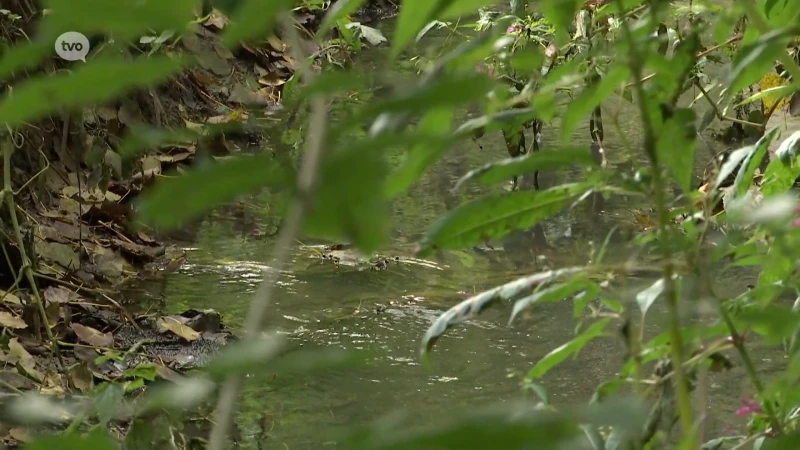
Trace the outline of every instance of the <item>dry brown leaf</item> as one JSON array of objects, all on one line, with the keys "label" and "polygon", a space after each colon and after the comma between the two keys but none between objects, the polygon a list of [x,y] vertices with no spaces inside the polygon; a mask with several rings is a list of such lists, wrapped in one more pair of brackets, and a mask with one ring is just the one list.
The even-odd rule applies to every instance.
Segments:
[{"label": "dry brown leaf", "polygon": [[258,80],[260,84],[271,87],[278,86],[285,84],[285,80],[281,78],[277,74],[273,72],[266,75]]},{"label": "dry brown leaf", "polygon": [[176,317],[166,316],[158,319],[157,325],[160,332],[169,331],[187,341],[193,341],[199,339],[201,335],[196,331],[182,323]]},{"label": "dry brown leaf", "polygon": [[204,25],[213,26],[220,30],[223,29],[228,22],[228,19],[221,13],[217,11],[214,11],[205,22]]},{"label": "dry brown leaf", "polygon": [[80,340],[94,346],[101,347],[109,347],[113,346],[113,337],[112,333],[103,333],[93,328],[76,323],[73,323],[69,326],[73,329]]},{"label": "dry brown leaf", "polygon": [[74,387],[84,393],[89,393],[94,387],[94,377],[86,362],[84,361],[75,365],[70,370],[70,378]]},{"label": "dry brown leaf", "polygon": [[51,303],[58,303],[62,304],[70,302],[76,295],[71,291],[63,287],[57,287],[51,286],[44,290],[44,296],[45,300]]},{"label": "dry brown leaf", "polygon": [[0,325],[7,328],[19,329],[23,329],[29,327],[22,318],[11,314],[7,312],[0,311]]},{"label": "dry brown leaf", "polygon": [[29,442],[33,440],[33,436],[26,429],[20,428],[11,428],[9,431],[9,435],[14,439],[20,442]]},{"label": "dry brown leaf", "polygon": [[20,366],[27,372],[27,374],[40,381],[44,379],[44,375],[36,370],[36,362],[32,355],[19,343],[18,338],[15,337],[10,339],[8,344],[9,352],[9,356],[15,359]]}]

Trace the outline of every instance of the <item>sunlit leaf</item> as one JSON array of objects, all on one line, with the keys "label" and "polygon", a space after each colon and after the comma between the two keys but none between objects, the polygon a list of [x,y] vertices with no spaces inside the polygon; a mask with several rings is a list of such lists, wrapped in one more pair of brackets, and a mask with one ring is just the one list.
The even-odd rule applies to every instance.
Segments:
[{"label": "sunlit leaf", "polygon": [[156,84],[179,72],[181,68],[181,60],[157,55],[132,61],[119,59],[114,61],[110,59],[95,61],[77,68],[71,72],[62,72],[56,75],[37,77],[21,83],[15,87],[12,94],[7,94],[0,104],[0,122],[12,127],[26,121],[34,121],[52,112],[84,105],[101,103],[138,87]]},{"label": "sunlit leaf", "polygon": [[497,302],[514,298],[536,286],[556,280],[566,276],[580,273],[585,269],[581,267],[573,267],[543,272],[521,278],[473,296],[461,302],[438,317],[425,333],[422,343],[422,355],[424,359],[439,338],[451,327],[477,316],[488,307]]},{"label": "sunlit leaf", "polygon": [[736,93],[757,82],[765,72],[770,71],[775,61],[781,54],[792,37],[793,29],[781,28],[762,35],[754,42],[742,46],[732,62],[732,66],[725,76],[729,92]]},{"label": "sunlit leaf", "polygon": [[791,337],[800,327],[800,312],[794,311],[787,305],[774,303],[761,307],[754,305],[745,309],[737,314],[735,318],[736,323],[740,324],[741,329],[750,329],[772,342],[778,342],[782,339]]},{"label": "sunlit leaf", "polygon": [[596,164],[589,149],[584,147],[576,147],[572,148],[565,148],[549,151],[532,152],[523,157],[507,158],[496,162],[488,163],[477,169],[472,170],[458,180],[454,189],[460,189],[466,182],[474,179],[484,184],[491,184],[506,181],[515,176],[531,173],[542,170],[552,170],[575,165],[582,165],[587,166]]},{"label": "sunlit leaf", "polygon": [[593,287],[595,283],[588,280],[577,279],[564,283],[542,289],[538,289],[532,294],[516,301],[513,308],[509,321],[509,325],[519,313],[537,304],[550,303],[564,300],[574,295],[579,292],[584,291]]},{"label": "sunlit leaf", "polygon": [[167,229],[179,226],[186,221],[242,194],[253,192],[262,187],[288,185],[292,175],[289,168],[278,167],[269,151],[253,156],[239,156],[225,161],[196,168],[183,175],[161,181],[145,194],[139,209],[140,219],[144,222]]},{"label": "sunlit leaf", "polygon": [[791,164],[795,161],[800,150],[800,131],[796,131],[783,141],[775,152],[775,156],[784,164]]},{"label": "sunlit leaf", "polygon": [[647,288],[637,293],[636,300],[644,317],[650,308],[664,291],[665,284],[663,278],[660,278]]},{"label": "sunlit leaf", "polygon": [[81,341],[97,347],[112,347],[114,343],[113,336],[111,333],[103,333],[93,328],[76,323],[71,323],[70,326]]},{"label": "sunlit leaf", "polygon": [[449,248],[456,249],[475,245],[489,239],[501,237],[516,229],[526,229],[562,210],[570,200],[586,190],[588,186],[584,184],[561,185],[544,191],[516,191],[507,193],[491,194],[459,205],[431,226],[420,243],[418,255],[423,256],[430,254],[433,250]]},{"label": "sunlit leaf", "polygon": [[541,377],[554,367],[582,349],[589,342],[598,337],[603,335],[606,327],[611,320],[610,318],[606,318],[595,323],[579,335],[567,343],[553,350],[544,357],[531,369],[527,375],[526,379],[536,379]]}]

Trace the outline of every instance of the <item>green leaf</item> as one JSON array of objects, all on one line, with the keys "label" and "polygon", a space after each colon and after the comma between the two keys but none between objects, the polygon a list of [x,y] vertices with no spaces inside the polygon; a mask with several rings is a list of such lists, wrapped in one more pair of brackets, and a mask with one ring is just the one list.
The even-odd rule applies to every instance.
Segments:
[{"label": "green leaf", "polygon": [[540,360],[529,372],[526,377],[527,381],[539,378],[546,374],[551,369],[582,349],[587,343],[598,337],[603,335],[606,327],[612,318],[606,318],[595,323],[582,333],[567,343],[553,350]]},{"label": "green leaf", "polygon": [[557,187],[542,191],[518,191],[489,195],[462,204],[441,218],[428,229],[419,246],[418,255],[424,257],[436,249],[455,249],[468,247],[490,239],[503,236],[515,229],[526,229],[562,210],[570,200],[588,188],[587,184],[572,184]]},{"label": "green leaf", "polygon": [[754,175],[756,170],[761,164],[764,157],[767,153],[767,150],[776,134],[778,128],[774,128],[761,137],[755,145],[755,151],[748,153],[744,160],[740,169],[735,179],[734,186],[736,186],[736,195],[740,196],[745,194],[752,184]]},{"label": "green leaf", "polygon": [[347,70],[332,70],[324,73],[315,78],[312,82],[303,86],[296,95],[284,100],[285,106],[296,105],[302,101],[309,100],[320,95],[330,95],[344,91],[351,91],[364,88],[368,80],[363,75]]},{"label": "green leaf", "polygon": [[559,43],[566,43],[569,39],[568,30],[581,5],[582,0],[545,0],[536,4],[541,9],[546,18],[553,23],[556,33],[556,38]]},{"label": "green leaf", "polygon": [[240,340],[226,345],[212,361],[203,370],[213,377],[220,379],[232,374],[244,374],[248,372],[265,366],[276,357],[283,348],[285,340],[282,335],[274,335],[262,336]]},{"label": "green leaf", "polygon": [[421,353],[424,361],[436,342],[449,328],[478,315],[496,302],[511,299],[537,286],[557,280],[563,277],[583,272],[584,267],[571,267],[562,269],[542,272],[515,280],[466,299],[439,316],[426,332],[423,338]]},{"label": "green leaf", "polygon": [[559,284],[548,288],[541,289],[537,289],[533,294],[516,301],[513,307],[509,321],[509,325],[520,312],[537,304],[558,302],[566,299],[582,291],[586,291],[597,285],[593,282],[588,280],[576,279],[568,282]]},{"label": "green leaf", "polygon": [[46,0],[46,8],[52,8],[51,14],[46,15],[41,23],[43,28],[56,30],[60,33],[66,31],[75,30],[87,35],[95,33],[107,33],[119,41],[137,37],[151,29],[162,30],[170,29],[174,30],[185,29],[187,23],[193,16],[193,10],[196,0],[172,0],[168,2],[156,1],[143,2],[134,0],[118,1],[110,9],[106,0]]},{"label": "green leaf", "polygon": [[436,107],[451,107],[465,104],[482,98],[493,89],[497,82],[487,75],[481,74],[466,74],[437,78],[428,83],[424,83],[408,92],[364,109],[360,116],[371,118],[386,112],[415,112],[424,111]]},{"label": "green leaf", "polygon": [[239,156],[217,163],[198,167],[183,175],[162,180],[143,196],[143,200],[139,207],[139,217],[143,222],[166,229],[177,227],[202,213],[233,199],[239,195],[253,192],[265,186],[280,186],[289,184],[291,174],[288,168],[280,167],[274,162],[271,153],[266,152],[253,156]]},{"label": "green leaf", "polygon": [[755,83],[767,72],[773,69],[774,62],[785,51],[786,45],[790,40],[794,31],[793,27],[774,30],[762,35],[754,42],[744,45],[735,56],[731,68],[724,77],[729,92],[733,94],[741,91]]},{"label": "green leaf", "polygon": [[49,450],[53,449],[70,450],[118,450],[117,442],[102,428],[97,428],[85,435],[75,433],[66,435],[57,435],[39,438],[26,444],[24,448],[27,450]]},{"label": "green leaf", "polygon": [[788,192],[794,184],[796,179],[800,176],[800,166],[796,159],[788,164],[785,163],[778,158],[774,158],[770,162],[765,171],[763,181],[761,187],[761,191],[765,198],[770,196],[782,194]]},{"label": "green leaf", "polygon": [[764,442],[762,449],[765,450],[794,450],[800,447],[800,431],[796,431],[787,435],[769,439]]},{"label": "green leaf", "polygon": [[23,122],[35,121],[53,112],[85,105],[101,103],[126,93],[134,88],[156,84],[179,72],[182,62],[165,56],[141,57],[133,62],[120,59],[113,59],[93,61],[70,72],[64,72],[51,76],[41,76],[21,83],[15,87],[11,95],[6,95],[0,106],[0,122],[13,128]]},{"label": "green leaf", "polygon": [[694,127],[695,115],[691,109],[683,108],[678,108],[672,117],[663,125],[657,145],[657,151],[661,160],[665,163],[672,173],[680,188],[687,193],[691,190],[691,183],[695,159],[696,141],[696,131]]},{"label": "green leaf", "polygon": [[564,114],[562,123],[561,136],[563,142],[569,142],[572,138],[572,134],[579,123],[583,120],[599,105],[610,96],[614,89],[628,79],[630,73],[629,68],[625,65],[615,65],[598,83],[587,87],[573,100],[569,104]]},{"label": "green leaf", "polygon": [[419,31],[429,22],[434,19],[434,13],[442,2],[447,0],[404,0],[400,7],[400,12],[396,24],[395,32],[390,53],[390,58],[394,59],[412,42]]},{"label": "green leaf", "polygon": [[597,164],[588,148],[582,147],[573,147],[547,151],[533,152],[522,157],[508,158],[495,162],[489,163],[477,169],[472,170],[458,180],[454,190],[458,190],[468,181],[475,179],[484,184],[491,184],[506,181],[516,176],[531,173],[542,170],[553,170],[576,165],[588,166]]},{"label": "green leaf", "polygon": [[93,400],[93,405],[100,423],[103,426],[109,422],[119,408],[125,393],[124,387],[116,383],[110,382],[103,385],[104,387],[96,395]]},{"label": "green leaf", "polygon": [[[797,158],[798,152],[800,152],[800,131],[795,131],[786,139],[781,143],[775,152],[775,156],[784,164],[792,164]],[[777,128],[772,130],[772,132],[777,131]]]},{"label": "green leaf", "polygon": [[[408,189],[423,174],[426,169],[436,162],[439,156],[449,149],[449,140],[428,139],[412,147],[407,154],[401,166],[391,174],[386,184],[385,194],[388,198],[392,198]],[[452,108],[437,108],[429,111],[418,125],[417,130],[423,133],[429,133],[432,138],[437,132],[443,137],[449,133],[452,124],[454,112]]]},{"label": "green leaf", "polygon": [[253,40],[266,36],[270,34],[281,13],[288,9],[292,4],[292,0],[245,0],[236,10],[231,17],[232,23],[222,35],[222,41],[228,48],[238,45],[239,41]]},{"label": "green leaf", "polygon": [[381,147],[375,147],[371,139],[354,145],[346,144],[346,148],[326,154],[322,163],[318,190],[304,225],[305,234],[314,237],[349,242],[365,253],[371,254],[388,239],[391,226],[389,205],[384,194],[388,168]]},{"label": "green leaf", "polygon": [[742,329],[747,328],[765,337],[768,341],[775,342],[780,342],[781,339],[790,338],[800,327],[800,313],[794,311],[788,306],[781,304],[774,303],[762,307],[754,306],[739,312],[735,318],[735,321],[742,326]]},{"label": "green leaf", "polygon": [[343,18],[351,14],[364,4],[366,0],[338,0],[329,8],[317,32],[317,35],[323,35],[332,29],[338,20]]}]

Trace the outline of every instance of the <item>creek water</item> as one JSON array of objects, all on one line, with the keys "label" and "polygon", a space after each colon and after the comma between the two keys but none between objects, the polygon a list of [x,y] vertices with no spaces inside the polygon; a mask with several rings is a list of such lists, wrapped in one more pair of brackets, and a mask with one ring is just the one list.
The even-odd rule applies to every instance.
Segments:
[{"label": "creek water", "polygon": [[[238,424],[246,441],[261,448],[299,450],[335,446],[336,434],[353,425],[362,425],[399,409],[409,412],[415,427],[442,424],[455,412],[475,409],[492,402],[520,398],[520,378],[544,355],[572,338],[575,325],[571,301],[539,306],[527,317],[508,325],[510,305],[489,310],[478,319],[452,329],[435,347],[429,369],[419,362],[420,339],[435,316],[475,292],[544,268],[585,264],[593,246],[600,245],[613,228],[618,228],[608,250],[612,258],[631,254],[630,234],[638,229],[631,209],[644,205],[635,197],[615,196],[600,203],[585,202],[545,222],[536,238],[522,232],[503,240],[504,251],[481,253],[470,250],[446,253],[431,266],[392,263],[383,271],[359,271],[318,260],[310,249],[297,248],[290,271],[280,277],[278,293],[268,312],[267,327],[287,332],[293,347],[361,349],[372,351],[374,358],[364,366],[246,384]],[[287,200],[277,194],[261,193],[211,215],[195,226],[184,267],[164,279],[146,283],[142,288],[163,299],[168,310],[212,308],[222,313],[226,324],[236,330],[241,327],[265,265],[269,264],[274,239],[252,231],[272,231],[277,220],[275,210]],[[500,132],[482,138],[482,149],[468,140],[453,148],[406,193],[393,202],[395,237],[380,253],[409,256],[411,245],[433,221],[458,203],[460,194],[450,192],[456,180],[470,169],[507,155]],[[555,404],[568,405],[587,401],[601,381],[617,372],[625,352],[621,340],[609,337],[593,341],[577,357],[552,370],[543,380]],[[746,421],[734,415],[741,397],[752,394],[739,363],[731,371],[710,374],[705,403],[708,437],[740,431]],[[642,140],[637,109],[622,98],[613,98],[604,104],[605,144],[610,170],[627,171],[646,163],[641,152],[625,150],[621,136],[634,147]],[[755,278],[753,273],[722,274],[717,282],[723,296],[736,294]],[[366,49],[357,58],[356,70],[378,72],[386,63],[386,49]],[[635,278],[618,280],[621,301],[628,302],[654,279]],[[559,119],[545,126],[544,145],[545,151],[559,151]],[[450,44],[454,38],[433,30],[420,45],[434,50]],[[769,372],[782,358],[776,353],[765,351],[754,356],[761,369]],[[578,179],[578,170],[543,174],[544,185]],[[571,145],[589,145],[588,120],[573,134]],[[503,186],[469,187],[462,196],[469,198]],[[698,172],[707,159],[708,149],[698,149]],[[273,138],[276,153],[292,151]],[[391,38],[393,21],[379,25]],[[659,327],[659,310],[651,313],[654,329]],[[399,153],[390,159],[396,167],[401,161]]]}]

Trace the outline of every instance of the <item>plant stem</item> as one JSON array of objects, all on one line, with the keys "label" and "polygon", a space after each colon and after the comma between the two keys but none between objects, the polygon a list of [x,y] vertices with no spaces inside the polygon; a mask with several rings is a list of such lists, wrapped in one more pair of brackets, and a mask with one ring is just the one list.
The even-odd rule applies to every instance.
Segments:
[{"label": "plant stem", "polygon": [[52,333],[48,320],[47,314],[35,280],[31,266],[31,261],[28,256],[25,248],[21,230],[17,216],[11,180],[11,157],[16,147],[10,142],[10,137],[2,142],[3,162],[3,195],[9,214],[18,248],[22,261],[22,268],[29,283],[33,294],[33,300],[36,304],[42,323],[44,326],[52,351],[57,359],[61,368],[64,372],[65,376],[69,379],[69,375],[66,371],[66,366],[59,350],[58,344]]},{"label": "plant stem", "polygon": [[[263,280],[251,303],[245,326],[246,337],[253,338],[260,333],[265,314],[274,292],[277,277],[288,261],[295,241],[317,184],[320,163],[324,149],[324,140],[327,124],[327,102],[325,97],[320,95],[311,100],[311,114],[306,147],[297,180],[298,192],[278,237],[273,256],[274,261],[272,270],[265,271]],[[208,449],[213,450],[223,450],[235,410],[236,398],[242,382],[242,377],[238,375],[229,375],[224,383],[214,413],[214,426],[211,430]],[[306,83],[312,81],[314,76],[310,61],[303,53],[301,41],[291,16],[287,16],[282,21],[295,60],[301,64],[300,70]]]},{"label": "plant stem", "polygon": [[744,364],[747,375],[755,389],[758,396],[761,399],[765,414],[767,415],[774,430],[779,433],[783,433],[783,428],[779,419],[771,402],[764,397],[764,388],[749,354],[744,344],[744,339],[737,329],[730,315],[723,304],[719,301],[719,311],[730,333],[732,342]]},{"label": "plant stem", "polygon": [[653,185],[659,223],[658,228],[659,239],[662,255],[666,262],[663,268],[663,275],[669,314],[669,332],[671,344],[671,359],[677,387],[677,400],[683,438],[689,439],[689,448],[697,447],[694,435],[694,420],[688,385],[683,366],[683,346],[678,305],[679,297],[673,277],[674,271],[672,261],[672,254],[666,231],[669,220],[664,191],[665,186],[659,163],[656,149],[657,141],[652,121],[650,117],[646,94],[641,80],[642,76],[644,56],[639,54],[638,46],[627,22],[623,21],[621,25],[630,46],[630,66],[636,81],[634,85],[637,95],[638,104],[642,118],[644,133],[644,148],[650,160],[653,170]]}]

